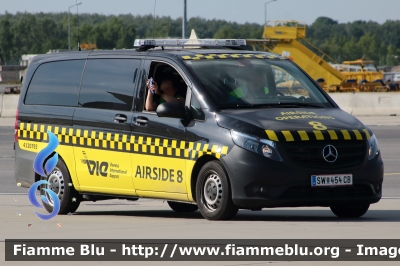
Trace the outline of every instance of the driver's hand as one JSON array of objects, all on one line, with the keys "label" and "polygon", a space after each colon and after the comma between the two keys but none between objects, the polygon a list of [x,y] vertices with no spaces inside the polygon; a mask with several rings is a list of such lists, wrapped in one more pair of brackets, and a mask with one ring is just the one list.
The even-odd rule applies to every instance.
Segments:
[{"label": "driver's hand", "polygon": [[160,95],[161,94],[159,88],[158,89],[158,85],[153,79],[153,82],[152,86],[149,86],[150,80],[149,81],[148,79],[146,84],[149,90],[153,90],[156,95]]}]

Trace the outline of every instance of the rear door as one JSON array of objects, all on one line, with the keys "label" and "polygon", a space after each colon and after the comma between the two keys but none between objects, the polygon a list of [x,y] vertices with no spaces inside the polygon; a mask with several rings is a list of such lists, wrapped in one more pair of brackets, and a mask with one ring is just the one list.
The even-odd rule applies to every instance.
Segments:
[{"label": "rear door", "polygon": [[130,142],[131,124],[133,116],[133,99],[138,71],[142,60],[123,58],[89,58],[86,65],[81,87],[79,99],[79,105],[76,109],[73,119],[74,132],[76,137],[73,141],[76,161],[76,170],[82,191],[115,195],[136,195],[132,179],[131,153],[133,146]]}]

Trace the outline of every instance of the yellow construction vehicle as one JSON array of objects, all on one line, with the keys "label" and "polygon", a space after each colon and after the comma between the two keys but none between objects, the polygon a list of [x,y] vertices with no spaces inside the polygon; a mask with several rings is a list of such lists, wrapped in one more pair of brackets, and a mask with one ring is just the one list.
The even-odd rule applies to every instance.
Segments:
[{"label": "yellow construction vehicle", "polygon": [[[387,87],[382,80],[383,73],[378,71],[372,61],[363,60],[351,61],[347,61],[339,65],[331,58],[316,47],[306,40],[306,24],[298,21],[285,21],[281,20],[277,21],[268,21],[265,26],[262,40],[249,39],[245,41],[252,46],[254,50],[261,50],[273,52],[289,58],[299,65],[303,69],[327,91],[333,92],[338,91],[386,91]],[[360,71],[352,71],[359,67]],[[309,46],[313,51],[308,48]]]},{"label": "yellow construction vehicle", "polygon": [[98,49],[97,46],[97,44],[95,43],[82,43],[81,45],[80,43],[80,48],[83,50],[94,50]]},{"label": "yellow construction vehicle", "polygon": [[352,81],[358,83],[357,86],[360,91],[387,91],[387,87],[383,81],[383,72],[379,71],[374,62],[375,61],[367,60],[362,58],[354,61],[345,61],[341,64],[332,64],[333,67],[341,72],[344,76],[347,81]]}]

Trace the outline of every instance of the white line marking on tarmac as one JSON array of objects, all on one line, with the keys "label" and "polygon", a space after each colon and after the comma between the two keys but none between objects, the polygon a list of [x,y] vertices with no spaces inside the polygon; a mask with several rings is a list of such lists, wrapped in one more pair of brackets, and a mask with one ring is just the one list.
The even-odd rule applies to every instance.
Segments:
[{"label": "white line marking on tarmac", "polygon": [[0,195],[29,195],[26,193],[0,193]]}]

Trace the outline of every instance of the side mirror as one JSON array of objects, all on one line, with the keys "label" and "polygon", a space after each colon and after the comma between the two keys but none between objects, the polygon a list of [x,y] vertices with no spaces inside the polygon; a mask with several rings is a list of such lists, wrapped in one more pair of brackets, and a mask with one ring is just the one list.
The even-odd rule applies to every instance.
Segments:
[{"label": "side mirror", "polygon": [[166,102],[161,104],[157,107],[156,112],[158,117],[165,117],[176,118],[185,119],[187,115],[186,114],[185,108],[183,104],[179,102]]}]

